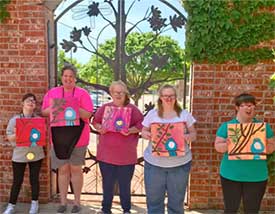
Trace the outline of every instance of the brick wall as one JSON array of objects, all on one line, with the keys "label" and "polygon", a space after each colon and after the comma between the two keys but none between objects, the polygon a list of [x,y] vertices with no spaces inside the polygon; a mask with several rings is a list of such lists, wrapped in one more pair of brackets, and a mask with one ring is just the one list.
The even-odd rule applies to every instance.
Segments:
[{"label": "brick wall", "polygon": [[[7,123],[10,117],[21,110],[21,99],[22,95],[28,92],[35,93],[40,101],[48,86],[47,50],[46,26],[47,18],[49,15],[47,10],[42,6],[38,4],[42,0],[13,0],[8,8],[11,14],[11,19],[0,25],[0,111],[1,113],[0,122],[0,202],[7,202],[12,181],[11,162],[12,149],[9,144],[5,136],[5,131]],[[40,179],[41,183],[40,201],[47,202],[50,196],[49,163],[48,157],[43,162],[42,171]],[[19,201],[30,201],[30,188],[27,169],[25,175],[24,183],[19,196]]]},{"label": "brick wall", "polygon": [[[219,164],[222,156],[215,151],[213,143],[215,139],[215,134],[217,129],[221,123],[230,119],[235,116],[233,101],[233,97],[243,92],[249,92],[256,96],[258,103],[257,110],[258,118],[270,122],[275,132],[275,116],[274,105],[272,99],[275,95],[275,91],[268,88],[268,82],[270,77],[275,71],[275,64],[271,61],[251,66],[241,66],[237,64],[210,65],[204,64],[195,64],[193,68],[193,77],[192,112],[197,121],[198,140],[192,145],[193,157],[193,166],[190,183],[189,203],[192,208],[198,207],[201,208],[223,208],[222,193],[219,178]],[[262,205],[262,209],[267,210],[275,210],[275,185],[269,185]]]}]

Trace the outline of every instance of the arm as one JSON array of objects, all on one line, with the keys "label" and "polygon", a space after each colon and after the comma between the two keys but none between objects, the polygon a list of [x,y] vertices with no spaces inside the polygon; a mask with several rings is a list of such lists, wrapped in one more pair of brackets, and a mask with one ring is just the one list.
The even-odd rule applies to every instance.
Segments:
[{"label": "arm", "polygon": [[50,107],[47,108],[41,111],[42,115],[42,116],[46,117],[50,115]]},{"label": "arm", "polygon": [[98,123],[92,123],[93,126],[96,130],[97,131],[101,134],[105,134],[106,132],[106,130],[102,128],[102,125]]},{"label": "arm", "polygon": [[16,134],[10,134],[12,135],[7,135],[7,138],[10,143],[12,143],[16,141]]},{"label": "arm", "polygon": [[92,115],[92,113],[83,109],[84,108],[79,108],[79,113],[81,118],[84,119],[89,119]]},{"label": "arm", "polygon": [[143,127],[141,133],[142,138],[149,140],[151,140],[151,135],[150,128],[147,127]]},{"label": "arm", "polygon": [[13,145],[11,146],[15,146],[16,138],[16,118],[14,117],[10,119],[6,130],[6,133],[8,141]]},{"label": "arm", "polygon": [[268,139],[267,140],[267,149],[266,147],[267,154],[270,154],[274,152],[275,150],[275,137],[273,137]]},{"label": "arm", "polygon": [[228,147],[227,146],[227,140],[221,137],[216,136],[215,143],[215,148],[217,152],[223,153],[227,152]]},{"label": "arm", "polygon": [[196,130],[193,124],[192,126],[188,127],[188,133],[184,135],[184,137],[185,141],[190,142],[192,142],[196,140],[196,136],[197,136]]}]

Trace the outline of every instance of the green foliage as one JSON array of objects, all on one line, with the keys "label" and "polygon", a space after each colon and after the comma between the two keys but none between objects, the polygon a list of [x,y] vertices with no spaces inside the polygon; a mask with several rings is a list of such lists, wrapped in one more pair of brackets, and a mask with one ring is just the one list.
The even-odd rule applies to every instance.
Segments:
[{"label": "green foliage", "polygon": [[269,180],[271,183],[275,183],[275,152],[274,152],[270,155],[268,155],[267,160],[268,168],[269,176]]},{"label": "green foliage", "polygon": [[[275,183],[275,152],[272,153],[274,154],[268,155],[267,164],[268,162],[269,178],[270,182],[271,182]],[[271,76],[270,80],[270,84],[269,85],[273,91],[275,88],[275,73]],[[273,50],[272,53],[273,53],[274,59],[273,61],[275,62],[275,50]],[[273,97],[274,102],[275,104],[275,97]]]},{"label": "green foliage", "polygon": [[[150,48],[144,53],[133,58],[126,66],[126,70],[127,84],[129,88],[137,88],[144,84],[147,81],[159,83],[160,82],[165,82],[172,81],[176,79],[183,79],[183,64],[185,60],[184,51],[175,40],[168,36],[159,36],[150,44]],[[82,69],[80,73],[80,78],[87,80],[91,83],[95,83],[103,85],[109,85],[112,80],[114,80],[114,72],[104,60],[96,55],[93,55],[90,60]],[[132,55],[145,47],[148,42],[154,38],[154,33],[133,33],[128,35],[125,46],[127,55]],[[98,53],[112,59],[115,57],[115,39],[113,38],[100,45],[98,49]],[[153,55],[168,56],[168,63],[164,63],[161,67],[152,67],[152,61],[157,60],[162,61],[159,59],[154,59]],[[140,96],[144,91],[142,91],[133,95],[133,100],[138,100]]]},{"label": "green foliage", "polygon": [[6,19],[10,17],[10,14],[7,10],[7,5],[9,4],[11,0],[0,0],[0,23],[5,21]]},{"label": "green foliage", "polygon": [[225,0],[221,1],[205,0],[189,0],[187,1],[183,1],[183,5],[188,14],[188,19],[186,27],[186,53],[190,60],[200,62],[207,61],[210,63],[222,63],[228,61],[236,61],[242,64],[254,64],[261,60],[270,59],[272,58],[272,52],[270,48],[256,47],[255,46],[261,43],[275,38],[275,15],[270,11],[262,9],[275,6],[275,1],[265,0],[259,0],[255,1],[247,0]]}]

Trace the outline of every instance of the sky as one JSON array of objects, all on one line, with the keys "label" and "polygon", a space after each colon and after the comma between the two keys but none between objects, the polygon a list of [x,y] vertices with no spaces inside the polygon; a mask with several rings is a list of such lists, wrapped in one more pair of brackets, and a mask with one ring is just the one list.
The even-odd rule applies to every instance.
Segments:
[{"label": "sky", "polygon": [[[98,2],[100,10],[105,16],[108,20],[114,20],[114,15],[109,5],[102,0],[85,0],[70,10],[64,15],[59,19],[57,26],[58,48],[61,49],[60,43],[63,39],[70,40],[70,33],[75,26],[78,30],[79,29],[86,26],[90,27],[92,31],[90,34],[90,39],[95,46],[99,44],[103,43],[107,40],[113,38],[115,35],[114,30],[100,16],[94,17],[90,17],[86,14],[88,10],[88,5],[92,4],[93,1]],[[125,0],[125,10],[127,10],[132,2],[137,1],[131,9],[127,20],[128,22],[125,28],[130,27],[135,23],[144,17],[145,12],[153,5],[158,8],[162,11],[161,16],[169,19],[170,14],[172,17],[176,12],[162,3],[158,0]],[[184,48],[185,36],[185,28],[179,29],[176,34],[172,29],[160,35],[168,35],[177,40],[180,46]],[[76,58],[79,62],[84,63],[88,62],[92,54],[79,48],[76,53],[67,53],[66,56]],[[59,5],[55,12],[55,16],[58,17],[61,12],[65,10],[68,6],[72,4],[76,0],[63,0]],[[169,3],[176,7],[186,18],[188,16],[181,5],[180,0],[169,0]],[[142,32],[150,32],[151,30],[147,21],[145,21],[138,25],[138,29],[135,31]],[[113,0],[115,7],[117,7],[117,0]],[[91,46],[85,40],[84,43],[91,48]]]}]

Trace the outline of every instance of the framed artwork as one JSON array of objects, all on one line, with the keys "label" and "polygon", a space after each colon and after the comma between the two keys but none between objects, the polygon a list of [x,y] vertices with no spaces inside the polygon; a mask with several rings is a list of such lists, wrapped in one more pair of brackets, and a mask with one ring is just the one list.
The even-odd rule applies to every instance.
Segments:
[{"label": "framed artwork", "polygon": [[228,124],[228,152],[229,160],[266,160],[266,134],[265,123],[245,123],[243,124]]},{"label": "framed artwork", "polygon": [[25,147],[40,146],[45,146],[46,144],[46,119],[44,118],[17,118],[16,121],[16,145],[19,146]]},{"label": "framed artwork", "polygon": [[50,127],[69,126],[79,126],[80,124],[79,108],[79,104],[78,99],[73,97],[68,97],[70,98],[55,98],[51,99],[50,119]]},{"label": "framed artwork", "polygon": [[132,109],[127,107],[120,107],[110,106],[106,106],[104,110],[104,112],[102,122],[102,126],[106,131],[113,132],[128,132],[129,127],[130,125]]},{"label": "framed artwork", "polygon": [[176,123],[155,123],[151,124],[151,136],[152,148],[152,152],[154,156],[166,156],[164,157],[173,156],[183,156],[185,153],[185,146],[184,133],[186,124],[183,122],[180,122]]}]

